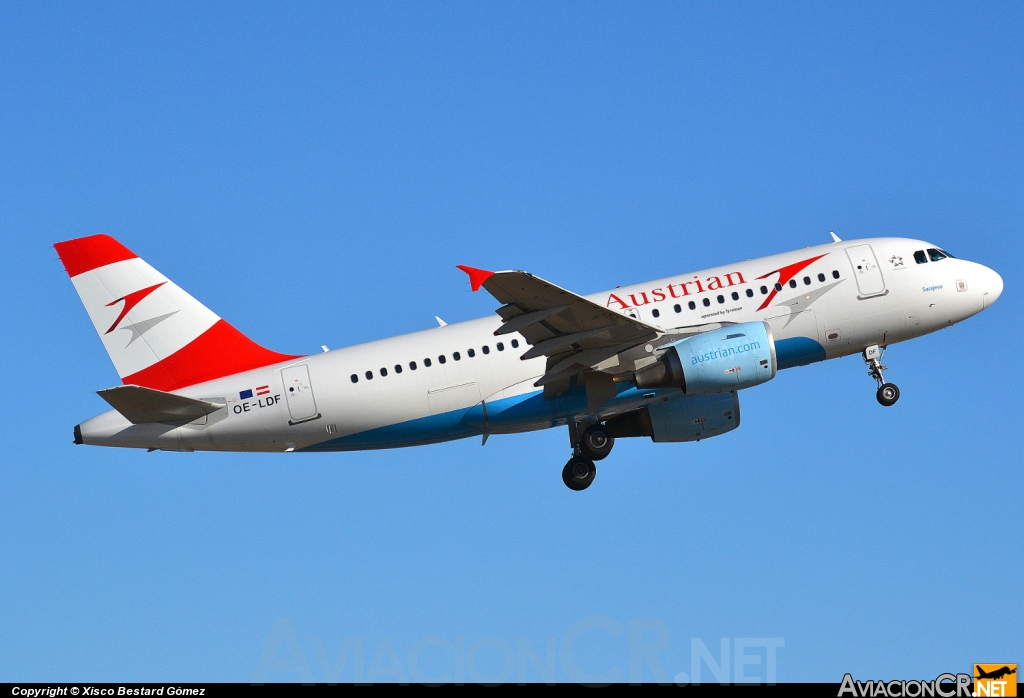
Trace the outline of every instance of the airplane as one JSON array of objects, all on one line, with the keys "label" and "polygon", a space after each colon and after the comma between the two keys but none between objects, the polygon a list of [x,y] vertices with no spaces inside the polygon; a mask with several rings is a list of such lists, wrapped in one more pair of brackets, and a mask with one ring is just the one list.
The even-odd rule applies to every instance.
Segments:
[{"label": "airplane", "polygon": [[657,443],[697,441],[730,432],[740,425],[739,391],[772,380],[778,371],[853,354],[862,355],[882,406],[895,405],[899,388],[884,378],[883,353],[888,346],[948,327],[984,310],[999,298],[1004,284],[998,273],[980,264],[955,258],[932,242],[891,237],[843,241],[833,233],[831,243],[581,296],[524,271],[489,271],[461,265],[474,292],[484,288],[500,305],[493,316],[429,329],[321,353],[298,355],[277,353],[255,343],[109,235],[91,235],[54,245],[123,383],[97,392],[113,408],[74,427],[74,443],[168,451],[323,452],[407,447],[477,437],[567,426],[572,456],[561,471],[564,484],[576,492],[588,488],[596,476],[596,462],[608,456],[617,438],[648,437]]},{"label": "airplane", "polygon": [[1016,668],[1010,668],[1010,666],[1005,665],[1000,668],[990,672],[986,672],[976,665],[976,670],[977,674],[974,678],[979,679],[992,679],[997,680],[1009,675],[1016,673]]}]

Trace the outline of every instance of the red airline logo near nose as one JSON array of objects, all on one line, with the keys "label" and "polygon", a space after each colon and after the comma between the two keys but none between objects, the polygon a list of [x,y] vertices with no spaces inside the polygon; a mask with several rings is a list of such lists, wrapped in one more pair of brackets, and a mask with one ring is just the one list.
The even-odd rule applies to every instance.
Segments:
[{"label": "red airline logo near nose", "polygon": [[780,287],[785,285],[805,268],[828,254],[828,253],[795,263],[767,273],[757,278],[759,279],[765,279],[776,273],[780,274],[778,280],[768,296],[757,310],[759,311],[765,309],[778,293]]},{"label": "red airline logo near nose", "polygon": [[166,283],[165,281],[143,289],[130,293],[123,297],[106,304],[107,308],[123,301],[124,305],[121,310],[117,318],[105,334],[108,334],[113,331],[130,310],[155,290]]}]

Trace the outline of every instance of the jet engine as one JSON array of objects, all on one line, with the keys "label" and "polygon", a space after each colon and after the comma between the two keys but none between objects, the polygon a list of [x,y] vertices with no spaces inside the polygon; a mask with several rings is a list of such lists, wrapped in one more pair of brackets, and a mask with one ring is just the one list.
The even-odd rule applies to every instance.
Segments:
[{"label": "jet engine", "polygon": [[680,388],[687,394],[710,394],[730,392],[764,383],[776,375],[777,365],[774,339],[770,328],[766,322],[749,322],[731,325],[673,342],[664,346],[657,362],[635,372],[637,387],[642,389],[675,387]]}]

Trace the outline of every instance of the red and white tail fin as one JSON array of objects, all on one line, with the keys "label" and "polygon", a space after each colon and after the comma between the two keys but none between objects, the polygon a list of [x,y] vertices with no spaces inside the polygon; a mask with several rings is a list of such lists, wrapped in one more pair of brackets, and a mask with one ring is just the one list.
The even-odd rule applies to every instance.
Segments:
[{"label": "red and white tail fin", "polygon": [[54,245],[123,383],[168,391],[252,369],[297,358],[268,350],[252,341],[109,235],[95,235],[58,243]]}]

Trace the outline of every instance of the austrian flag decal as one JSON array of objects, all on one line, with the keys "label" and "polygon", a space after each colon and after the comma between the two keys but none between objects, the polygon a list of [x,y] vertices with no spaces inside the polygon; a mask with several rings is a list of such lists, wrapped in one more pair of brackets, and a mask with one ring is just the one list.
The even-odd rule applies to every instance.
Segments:
[{"label": "austrian flag decal", "polygon": [[254,398],[254,391],[256,396],[268,395],[270,392],[268,385],[256,387],[255,389],[249,389],[239,392],[239,398],[243,400]]}]

